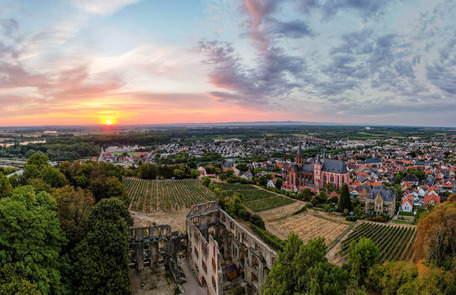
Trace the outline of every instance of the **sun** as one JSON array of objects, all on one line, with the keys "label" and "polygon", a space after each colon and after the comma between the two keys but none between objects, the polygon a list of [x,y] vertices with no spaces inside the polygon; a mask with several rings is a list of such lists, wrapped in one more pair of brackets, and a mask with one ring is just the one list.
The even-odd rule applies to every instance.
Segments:
[{"label": "sun", "polygon": [[110,120],[106,120],[105,123],[108,127],[109,126],[112,124],[112,121]]}]

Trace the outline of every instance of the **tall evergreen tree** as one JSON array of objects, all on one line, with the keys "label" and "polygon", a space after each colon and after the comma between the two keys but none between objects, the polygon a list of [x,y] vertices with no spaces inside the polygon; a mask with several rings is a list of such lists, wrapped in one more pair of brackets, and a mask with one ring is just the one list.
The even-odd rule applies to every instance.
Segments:
[{"label": "tall evergreen tree", "polygon": [[128,260],[129,239],[128,238],[127,227],[132,225],[132,219],[128,210],[122,201],[117,198],[111,198],[107,199],[102,199],[93,209],[89,217],[89,232],[84,240],[76,246],[74,253],[73,282],[76,294],[131,294]]},{"label": "tall evergreen tree", "polygon": [[350,198],[349,189],[347,184],[345,183],[344,183],[340,191],[340,197],[338,205],[338,209],[341,213],[342,212],[346,209],[348,209],[349,212],[353,210],[353,205]]}]

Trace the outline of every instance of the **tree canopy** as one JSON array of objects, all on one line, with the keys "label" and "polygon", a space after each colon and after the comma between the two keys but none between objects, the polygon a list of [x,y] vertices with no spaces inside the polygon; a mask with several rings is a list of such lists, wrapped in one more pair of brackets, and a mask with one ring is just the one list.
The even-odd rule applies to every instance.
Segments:
[{"label": "tree canopy", "polygon": [[318,238],[310,240],[304,245],[297,235],[291,232],[287,240],[284,250],[278,253],[278,257],[274,262],[265,284],[262,289],[261,294],[266,295],[308,294],[345,294],[347,287],[347,283],[348,273],[340,267],[330,264],[325,257],[326,253],[326,246],[323,238]]},{"label": "tree canopy", "polygon": [[131,294],[130,283],[128,259],[129,240],[128,238],[127,227],[133,223],[129,212],[122,201],[117,198],[111,198],[107,199],[102,199],[94,208],[89,217],[89,231],[86,237],[75,248],[73,268],[73,282],[76,294]]},{"label": "tree canopy", "polygon": [[456,203],[452,202],[445,202],[435,207],[432,212],[425,216],[419,221],[417,237],[415,244],[416,258],[424,258],[440,267],[443,266],[448,269],[456,258]]},{"label": "tree canopy", "polygon": [[56,210],[57,205],[54,199],[46,192],[35,193],[32,187],[28,186],[23,186],[13,190],[11,197],[0,199],[0,265],[11,264],[13,269],[23,274],[25,279],[36,285],[39,290],[44,294],[53,293],[58,293],[60,288],[59,253],[61,249],[66,243],[66,239],[64,234],[61,229]]}]

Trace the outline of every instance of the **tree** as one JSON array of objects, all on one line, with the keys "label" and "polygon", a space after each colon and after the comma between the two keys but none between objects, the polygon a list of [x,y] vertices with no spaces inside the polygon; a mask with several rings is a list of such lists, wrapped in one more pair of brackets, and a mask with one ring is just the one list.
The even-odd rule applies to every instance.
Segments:
[{"label": "tree", "polygon": [[247,164],[243,163],[240,163],[236,165],[236,168],[241,171],[244,172],[248,170],[248,168]]},{"label": "tree", "polygon": [[266,176],[263,175],[259,177],[259,184],[263,186],[266,186],[268,182],[268,180]]},{"label": "tree", "polygon": [[196,179],[197,178],[201,175],[199,171],[195,169],[191,169],[190,171],[190,175],[191,177]]},{"label": "tree", "polygon": [[210,177],[206,177],[208,176],[204,177],[203,178],[203,184],[204,186],[209,187],[209,186],[211,182],[211,181]]},{"label": "tree", "polygon": [[303,200],[306,201],[310,201],[312,197],[312,191],[308,188],[304,188],[301,192]]},{"label": "tree", "polygon": [[108,199],[102,199],[93,209],[89,217],[89,231],[86,237],[81,243],[76,246],[74,253],[73,274],[73,284],[75,288],[75,294],[131,294],[130,283],[128,259],[129,242],[127,228],[134,223],[127,208],[123,202],[116,198],[110,198]]},{"label": "tree", "polygon": [[13,189],[11,184],[8,178],[2,173],[0,173],[0,199],[5,197],[9,196]]},{"label": "tree", "polygon": [[380,294],[442,294],[454,294],[456,291],[456,281],[455,274],[451,271],[446,271],[431,264],[429,265],[423,260],[416,265],[412,263],[404,261],[391,262],[387,261],[380,265],[375,265],[370,269],[368,277],[368,286],[370,290]]},{"label": "tree", "polygon": [[338,210],[343,213],[344,209],[348,209],[350,211],[349,212],[353,210],[353,206],[350,197],[348,185],[345,183],[344,183],[340,191],[340,196],[338,206]]},{"label": "tree", "polygon": [[127,207],[129,207],[130,201],[128,194],[124,185],[115,177],[108,177],[101,175],[93,180],[89,188],[92,192],[96,202],[98,202],[105,198],[110,198],[114,197],[118,198],[124,202]]},{"label": "tree", "polygon": [[174,169],[173,174],[175,177],[179,178],[183,178],[184,174],[184,171],[183,171],[179,169]]},{"label": "tree", "polygon": [[452,202],[445,202],[435,207],[432,212],[425,216],[419,221],[416,241],[414,245],[416,251],[415,254],[417,259],[424,258],[438,266],[444,266],[448,269],[456,258],[456,203]]},{"label": "tree", "polygon": [[10,263],[15,270],[22,274],[26,280],[33,284],[36,284],[38,289],[44,294],[53,293],[59,293],[61,288],[59,266],[60,268],[59,253],[61,249],[66,243],[65,236],[61,229],[56,210],[56,201],[46,192],[35,193],[32,187],[28,186],[23,186],[13,190],[11,197],[0,199],[0,265]]},{"label": "tree", "polygon": [[75,188],[67,185],[67,186],[53,190],[52,195],[57,203],[57,211],[62,230],[64,231],[69,242],[66,249],[73,249],[86,235],[88,231],[88,221],[89,215],[94,205],[94,199],[90,191],[79,188],[75,189]]},{"label": "tree", "polygon": [[325,203],[328,198],[328,197],[327,193],[323,190],[322,189],[316,197],[318,202],[321,203]]},{"label": "tree", "polygon": [[336,189],[335,185],[331,183],[326,183],[324,187],[327,192],[328,193],[330,194],[331,193],[335,191],[336,191]]},{"label": "tree", "polygon": [[276,181],[275,186],[278,190],[279,189],[281,188],[283,184],[283,180],[280,178],[276,178]]},{"label": "tree", "polygon": [[37,289],[37,285],[32,283],[24,277],[19,268],[14,265],[10,263],[8,263],[0,267],[0,294],[7,295],[25,294],[30,295],[41,295],[42,293]]},{"label": "tree", "polygon": [[361,238],[358,242],[354,241],[351,242],[349,247],[348,254],[349,261],[350,275],[359,285],[363,285],[367,276],[369,270],[372,266],[376,264],[379,258],[379,249],[373,241],[368,238]]},{"label": "tree", "polygon": [[277,258],[274,262],[265,283],[262,288],[261,294],[266,295],[307,294],[346,294],[348,273],[341,268],[328,262],[326,257],[326,246],[323,238],[310,239],[306,245],[299,239],[297,235],[291,232],[287,240],[284,250],[279,252]]},{"label": "tree", "polygon": [[67,180],[66,179],[65,175],[55,168],[50,166],[47,166],[41,170],[40,177],[42,178],[44,182],[55,188],[58,188],[64,186]]}]

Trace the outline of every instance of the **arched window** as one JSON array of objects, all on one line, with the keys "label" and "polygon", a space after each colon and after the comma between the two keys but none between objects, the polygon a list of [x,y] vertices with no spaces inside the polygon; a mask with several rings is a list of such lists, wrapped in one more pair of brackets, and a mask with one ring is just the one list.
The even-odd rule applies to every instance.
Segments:
[{"label": "arched window", "polygon": [[334,176],[335,175],[331,174],[330,179],[331,179],[331,183],[334,183]]},{"label": "arched window", "polygon": [[327,180],[326,174],[323,174],[323,184],[326,184]]}]

